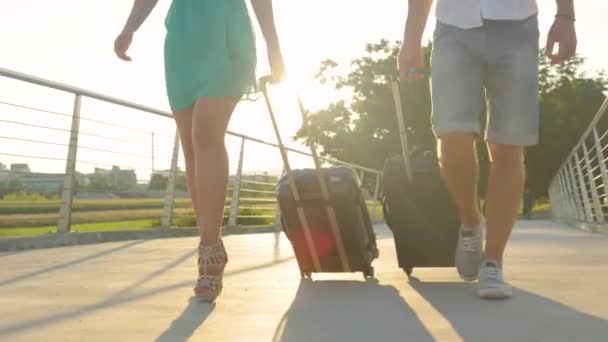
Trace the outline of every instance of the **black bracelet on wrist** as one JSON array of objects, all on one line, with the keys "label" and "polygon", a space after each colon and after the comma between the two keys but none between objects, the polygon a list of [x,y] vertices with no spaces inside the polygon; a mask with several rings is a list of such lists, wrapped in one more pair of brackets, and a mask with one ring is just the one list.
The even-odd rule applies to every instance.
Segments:
[{"label": "black bracelet on wrist", "polygon": [[564,18],[572,20],[573,22],[577,20],[573,14],[561,14],[559,13],[555,15],[555,18]]}]

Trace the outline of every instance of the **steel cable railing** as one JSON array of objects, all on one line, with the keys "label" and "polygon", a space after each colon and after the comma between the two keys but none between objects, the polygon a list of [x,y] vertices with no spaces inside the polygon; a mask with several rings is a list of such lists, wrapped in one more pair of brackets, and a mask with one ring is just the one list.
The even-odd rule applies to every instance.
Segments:
[{"label": "steel cable railing", "polygon": [[549,195],[552,208],[552,215],[555,220],[579,224],[592,230],[600,229],[607,222],[608,216],[608,155],[605,151],[608,147],[608,142],[606,138],[608,134],[606,112],[608,108],[608,97],[601,106],[583,134],[555,175],[549,187]]},{"label": "steel cable railing", "polygon": [[[33,122],[11,118],[0,118],[0,124],[6,127],[13,126],[25,129],[54,131],[67,141],[59,141],[55,139],[39,138],[41,134],[36,132],[28,136],[18,136],[9,131],[0,135],[0,148],[0,155],[27,160],[44,160],[62,162],[65,172],[51,172],[39,173],[0,169],[0,176],[8,174],[34,183],[34,174],[46,179],[56,181],[61,178],[60,197],[42,210],[46,213],[53,213],[58,232],[70,232],[72,224],[82,222],[83,211],[94,208],[114,213],[122,218],[130,216],[118,211],[127,202],[132,206],[134,215],[137,210],[148,210],[157,214],[161,226],[168,227],[176,225],[177,218],[193,215],[186,191],[178,191],[178,181],[184,183],[184,173],[178,168],[179,141],[171,113],[96,93],[83,89],[0,68],[0,76],[43,87],[73,94],[74,100],[71,114],[46,109],[0,99],[0,106],[7,106],[21,110],[63,117],[71,121],[71,127],[51,127],[40,120]],[[277,223],[276,216],[280,215],[274,194],[278,175],[250,175],[243,172],[246,147],[252,144],[274,149],[278,148],[278,144],[228,131],[229,138],[240,140],[240,151],[236,173],[230,177],[226,202],[225,220],[228,225],[246,224]],[[80,164],[98,167],[118,168],[118,172],[148,172],[152,176],[147,178],[150,183],[154,181],[155,173],[162,169],[154,166],[158,160],[165,163],[162,173],[166,183],[160,191],[161,198],[147,200],[140,203],[115,200],[93,205],[94,200],[73,201],[80,192],[106,194],[111,198],[122,192],[92,185],[84,186],[78,182],[88,179],[78,172]],[[81,104],[84,99],[92,99],[139,112],[147,115],[151,114],[170,120],[174,135],[163,132],[153,132],[103,120],[93,119],[81,115]],[[320,158],[326,163],[354,168],[362,179],[372,177],[374,188],[367,191],[372,219],[378,219],[377,204],[381,173],[377,170],[329,158]],[[86,122],[129,131],[134,133],[124,137],[111,136],[96,128],[84,130],[79,126]],[[156,136],[172,139],[172,146],[153,144],[152,149],[142,153],[141,148],[151,148],[150,143],[136,139],[138,134]],[[30,152],[13,148],[17,143],[61,148],[61,151],[46,155],[33,147]],[[288,153],[310,158],[309,153],[288,147]],[[85,137],[102,139],[98,146],[93,142],[83,144],[78,141]],[[0,207],[0,230],[3,226],[2,215],[11,210]],[[133,195],[137,190],[126,190],[120,195]],[[139,178],[134,184],[138,188],[145,187]],[[152,167],[140,165],[151,158]],[[112,148],[111,143],[119,143],[121,148]],[[85,152],[94,156],[80,157]],[[103,161],[99,158],[108,155]],[[118,160],[126,160],[125,164]]]}]

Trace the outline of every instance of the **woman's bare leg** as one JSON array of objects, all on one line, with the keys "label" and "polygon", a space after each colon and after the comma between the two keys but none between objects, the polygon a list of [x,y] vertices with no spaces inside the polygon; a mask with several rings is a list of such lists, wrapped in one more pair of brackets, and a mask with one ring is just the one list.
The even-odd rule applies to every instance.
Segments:
[{"label": "woman's bare leg", "polygon": [[198,216],[199,208],[197,198],[198,198],[195,180],[195,171],[194,150],[192,136],[192,123],[193,111],[194,105],[188,108],[174,112],[174,116],[180,136],[180,140],[185,161],[186,172],[188,189],[191,197],[192,204],[197,221],[197,225],[200,220]]},{"label": "woman's bare leg", "polygon": [[200,246],[211,246],[217,244],[219,241],[223,219],[224,208],[226,197],[228,174],[228,158],[224,140],[228,124],[233,111],[239,99],[232,97],[200,97],[194,105],[192,120],[192,142],[194,154],[194,169],[196,188],[196,199],[201,237]]}]

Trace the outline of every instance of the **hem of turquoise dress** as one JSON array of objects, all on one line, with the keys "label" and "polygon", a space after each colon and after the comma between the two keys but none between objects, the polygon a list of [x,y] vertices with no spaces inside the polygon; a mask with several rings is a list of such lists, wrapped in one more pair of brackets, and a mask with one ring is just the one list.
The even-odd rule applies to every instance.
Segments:
[{"label": "hem of turquoise dress", "polygon": [[[220,93],[210,93],[206,91],[200,91],[195,93],[191,100],[171,100],[171,97],[169,97],[169,101],[170,107],[173,112],[179,111],[191,107],[195,104],[198,99],[206,97],[231,97],[238,98],[240,102],[241,100],[256,101],[259,99],[258,93],[258,88],[255,82],[248,86],[244,90],[237,93],[228,93],[224,92]],[[251,97],[253,93],[254,97]]]}]

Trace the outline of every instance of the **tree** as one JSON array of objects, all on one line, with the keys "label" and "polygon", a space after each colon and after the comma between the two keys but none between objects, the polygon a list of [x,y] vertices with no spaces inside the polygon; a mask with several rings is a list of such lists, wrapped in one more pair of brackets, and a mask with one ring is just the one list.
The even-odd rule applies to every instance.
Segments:
[{"label": "tree", "polygon": [[[540,138],[541,144],[527,149],[527,177],[528,185],[535,194],[545,194],[553,176],[578,141],[604,100],[604,92],[608,85],[608,79],[603,72],[589,74],[583,71],[584,63],[584,58],[578,56],[561,66],[550,66],[544,58],[542,59],[540,77],[540,103],[541,121]],[[605,124],[598,127],[603,133],[608,128]]]},{"label": "tree", "polygon": [[105,191],[112,190],[108,177],[106,174],[99,173],[95,173],[90,176],[90,182],[88,186],[90,189],[100,191]]},{"label": "tree", "polygon": [[187,180],[186,174],[182,172],[179,172],[176,176],[176,181],[175,186],[176,190],[180,191],[184,191],[184,192],[188,191]]},{"label": "tree", "polygon": [[20,180],[16,179],[13,179],[8,182],[7,191],[9,193],[20,193],[25,191],[26,190],[23,184]]},{"label": "tree", "polygon": [[[343,76],[336,72],[338,64],[331,60],[324,61],[317,76],[320,83],[331,84],[338,90],[350,92],[351,96],[333,103],[326,108],[310,115],[308,120],[312,137],[322,149],[321,154],[376,169],[381,169],[386,159],[401,152],[393,99],[389,83],[392,78],[397,76],[396,59],[401,43],[382,40],[378,43],[367,44],[365,56],[353,60],[351,71]],[[560,164],[576,142],[603,99],[603,94],[608,81],[603,73],[589,75],[583,72],[584,58],[578,57],[561,66],[551,66],[541,57],[540,85],[541,129],[541,145],[528,149],[527,158],[527,168],[528,184],[536,194],[546,194],[547,186]],[[423,80],[401,85],[401,92],[405,122],[410,130],[410,144],[434,148],[434,138],[430,125],[431,104],[428,78]],[[480,174],[480,192],[484,192],[489,163],[485,145],[480,137],[477,143],[481,167]],[[302,127],[293,138],[310,144],[307,132]],[[425,48],[427,70],[430,64],[431,44]],[[482,126],[485,122],[485,115],[482,115]]]},{"label": "tree", "polygon": [[160,174],[154,174],[151,179],[148,186],[149,190],[166,190],[168,183],[168,178]]},{"label": "tree", "polygon": [[[337,90],[351,90],[352,98],[339,100],[328,107],[309,116],[310,128],[316,143],[321,146],[323,155],[377,169],[381,168],[386,158],[400,153],[399,135],[395,115],[394,102],[389,83],[391,79],[396,76],[396,58],[400,44],[383,40],[378,43],[368,44],[366,49],[367,55],[352,62],[353,70],[345,76],[332,74],[338,65],[331,60],[323,61],[318,77],[321,83],[333,83]],[[431,106],[428,82],[423,80],[409,85],[401,84],[401,90],[406,125],[416,133],[410,139],[412,144],[433,144],[432,133],[430,129],[430,116]],[[308,133],[301,128],[294,137],[309,144]],[[427,63],[430,51],[430,44],[426,49]]]}]

